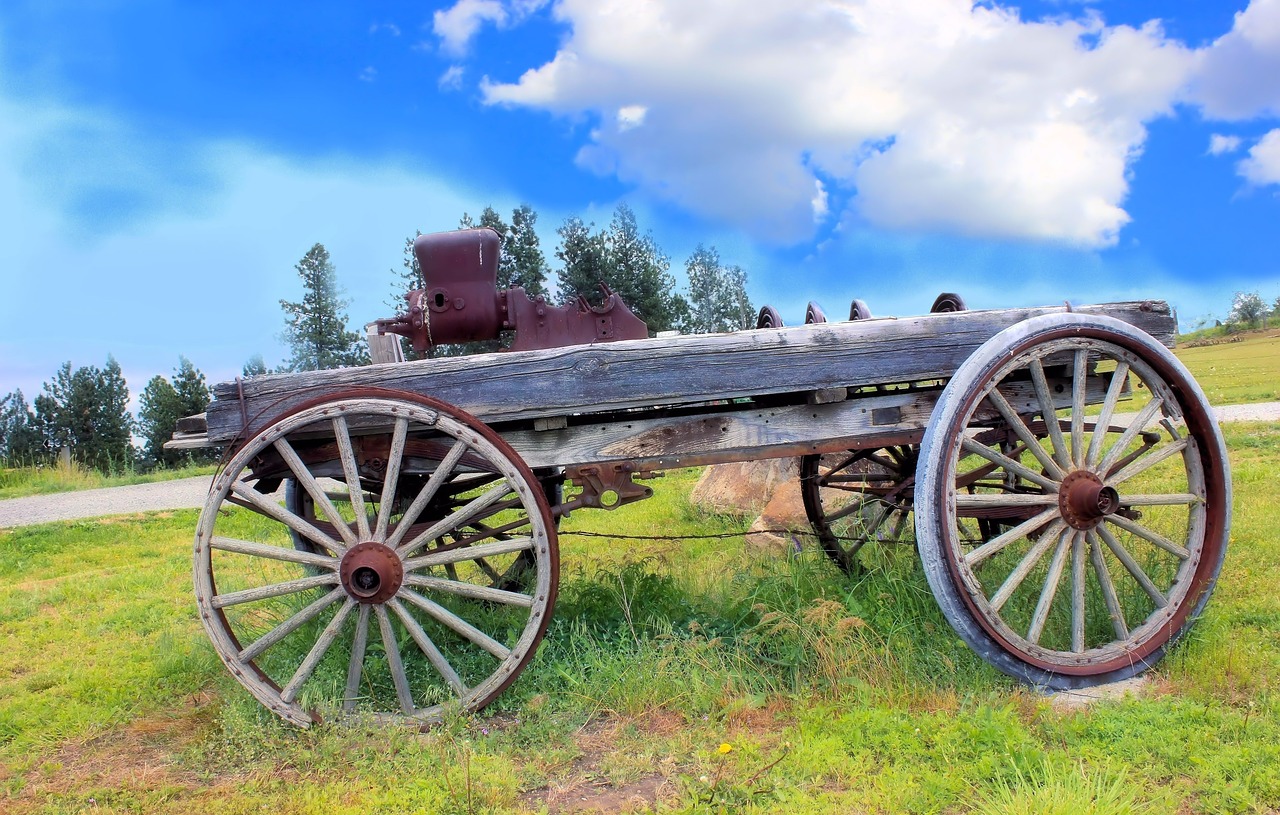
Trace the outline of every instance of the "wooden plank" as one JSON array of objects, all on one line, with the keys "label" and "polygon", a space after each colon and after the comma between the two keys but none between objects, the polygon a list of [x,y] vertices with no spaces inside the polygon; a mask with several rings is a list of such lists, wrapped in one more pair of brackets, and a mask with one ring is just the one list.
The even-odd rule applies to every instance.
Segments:
[{"label": "wooden plank", "polygon": [[[1037,315],[1067,311],[1063,306],[952,313],[753,330],[729,334],[634,340],[536,351],[500,353],[291,374],[258,376],[243,382],[249,434],[309,399],[349,388],[378,387],[429,395],[469,412],[488,423],[666,405],[684,405],[736,398],[946,378],[983,342],[1005,327]],[[1076,307],[1070,310],[1085,314],[1106,314],[1137,326],[1168,346],[1175,340],[1176,321],[1166,302],[1148,301]],[[236,382],[217,384],[207,415],[209,441],[214,444],[232,441],[243,429]]]},{"label": "wooden plank", "polygon": [[[511,430],[502,435],[531,467],[554,467],[628,460],[657,469],[691,466],[920,442],[942,389],[933,389],[858,396],[842,402],[769,408],[736,409],[729,407],[704,415],[627,419],[577,425],[554,431]],[[1023,414],[1039,413],[1039,406],[1030,382],[1002,384],[1000,393]],[[1089,376],[1086,394],[1087,403],[1096,404],[1103,398],[1109,379]],[[975,418],[992,421],[1000,418],[995,408],[983,403]],[[1072,392],[1068,386],[1054,398],[1058,408],[1070,408]],[[1052,388],[1063,381],[1049,379]]]}]

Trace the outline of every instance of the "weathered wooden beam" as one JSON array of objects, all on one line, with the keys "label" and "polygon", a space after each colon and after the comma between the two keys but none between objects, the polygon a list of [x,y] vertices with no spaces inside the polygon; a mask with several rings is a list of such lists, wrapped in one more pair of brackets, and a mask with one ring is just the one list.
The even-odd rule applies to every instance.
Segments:
[{"label": "weathered wooden beam", "polygon": [[[224,445],[244,430],[241,414],[249,417],[247,433],[256,432],[279,415],[317,396],[353,388],[376,387],[424,394],[443,400],[490,423],[668,405],[683,405],[761,395],[806,393],[822,390],[947,378],[983,342],[1002,329],[1036,315],[1067,311],[1062,307],[972,311],[755,330],[734,333],[626,341],[534,351],[497,353],[302,373],[261,376],[242,381],[244,405],[235,382],[218,384],[207,417],[209,443]],[[1134,325],[1172,347],[1177,324],[1167,302],[1147,301],[1075,307],[1072,312],[1109,315]]]}]

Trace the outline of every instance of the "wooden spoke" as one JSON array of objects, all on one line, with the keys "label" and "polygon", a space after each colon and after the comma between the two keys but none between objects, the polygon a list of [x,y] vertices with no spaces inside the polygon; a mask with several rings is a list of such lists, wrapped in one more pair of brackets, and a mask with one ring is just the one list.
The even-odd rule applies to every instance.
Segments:
[{"label": "wooden spoke", "polygon": [[397,548],[405,535],[440,488],[452,474],[459,461],[468,449],[468,445],[461,440],[457,440],[442,460],[403,515],[401,519],[385,542],[392,548]]},{"label": "wooden spoke", "polygon": [[1123,494],[1122,503],[1126,506],[1170,506],[1201,505],[1205,502],[1202,497],[1188,493],[1175,493],[1171,494]]},{"label": "wooden spoke", "polygon": [[375,605],[374,609],[377,617],[387,660],[401,711],[405,716],[411,716],[416,710],[398,644],[385,605]]},{"label": "wooden spoke", "polygon": [[1066,528],[1065,522],[1059,520],[1054,522],[1031,548],[990,599],[988,603],[993,612],[999,612],[1015,591],[1019,588]]},{"label": "wooden spoke", "polygon": [[1162,400],[1152,395],[1151,401],[1146,405],[1131,424],[1127,427],[1098,464],[1096,470],[1106,479],[1117,462],[1125,452],[1128,446],[1147,425],[1164,404]]},{"label": "wooden spoke", "polygon": [[397,494],[400,473],[408,428],[408,418],[401,417],[396,420],[384,475],[383,487],[379,501],[377,519],[373,537],[378,540],[386,540],[390,519]]},{"label": "wooden spoke", "polygon": [[1085,649],[1086,588],[1085,581],[1085,532],[1077,531],[1072,538],[1071,546],[1072,566],[1072,623],[1071,646],[1074,653],[1082,653]]},{"label": "wooden spoke", "polygon": [[238,657],[241,661],[251,660],[282,640],[319,614],[326,608],[344,597],[346,593],[340,586],[299,611],[246,648],[239,652]]},{"label": "wooden spoke", "polygon": [[836,510],[829,512],[826,516],[826,522],[829,524],[833,523],[860,511],[869,502],[876,500],[876,496],[863,492],[859,492],[857,497],[844,506]]},{"label": "wooden spoke", "polygon": [[292,580],[265,586],[217,595],[212,601],[213,608],[224,608],[248,602],[253,602],[299,592],[309,589],[337,583],[339,578],[335,571],[324,574]]},{"label": "wooden spoke", "polygon": [[214,549],[274,560],[298,563],[337,571],[339,560],[335,558],[289,548],[218,536],[211,540],[210,545]]},{"label": "wooden spoke", "polygon": [[447,593],[487,602],[524,607],[532,607],[534,597],[515,592],[472,584],[455,580],[444,579],[425,575],[410,574],[404,578],[405,585]]},{"label": "wooden spoke", "polygon": [[966,564],[971,568],[975,568],[987,559],[1001,551],[1009,545],[1029,535],[1054,520],[1059,518],[1060,513],[1056,504],[1051,508],[993,538],[981,546],[966,554],[964,559]]},{"label": "wooden spoke", "polygon": [[1129,637],[1129,629],[1109,571],[1106,565],[1099,538],[1094,530],[1089,530],[1086,534],[1090,549],[1090,554],[1095,575],[1099,583],[1112,625],[1117,639],[1123,641]]},{"label": "wooden spoke", "polygon": [[1044,506],[1058,507],[1059,498],[1056,494],[1048,493],[1002,493],[957,493],[955,497],[955,504],[958,509],[987,509]]},{"label": "wooden spoke", "polygon": [[1131,576],[1143,589],[1158,608],[1164,608],[1168,606],[1168,601],[1126,549],[1104,526],[1098,526],[1095,531],[1122,564]]},{"label": "wooden spoke", "polygon": [[1182,560],[1187,560],[1190,556],[1190,552],[1184,547],[1170,540],[1162,535],[1139,524],[1117,515],[1110,515],[1106,520],[1120,528],[1149,542]]},{"label": "wooden spoke", "polygon": [[479,515],[491,506],[511,493],[512,489],[511,485],[503,482],[477,497],[461,508],[436,523],[407,543],[399,547],[403,555],[407,557],[423,545],[439,537],[450,530],[458,528]]},{"label": "wooden spoke", "polygon": [[1074,356],[1071,419],[1071,439],[1072,461],[1076,467],[1084,467],[1085,461],[1084,424],[1086,403],[1088,350],[1079,348]]},{"label": "wooden spoke", "polygon": [[264,496],[251,487],[241,482],[234,482],[231,487],[232,494],[245,502],[253,510],[281,523],[320,546],[339,555],[346,551],[347,547],[331,538],[313,524],[304,519]]},{"label": "wooden spoke", "polygon": [[1108,484],[1114,486],[1144,472],[1152,467],[1185,450],[1191,442],[1188,438],[1182,438],[1168,444],[1134,461],[1115,473],[1107,477]]},{"label": "wooden spoke", "polygon": [[340,457],[350,497],[350,501],[355,517],[359,540],[368,540],[370,536],[369,523],[364,504],[364,494],[359,475],[358,466],[345,416],[337,415],[332,422],[335,437],[340,453]]},{"label": "wooden spoke", "polygon": [[1069,532],[1064,532],[1060,538],[1035,610],[1026,637],[1031,643],[1038,643],[1041,637],[1062,578],[1067,557],[1070,550],[1069,542],[1075,537]]},{"label": "wooden spoke", "polygon": [[1056,403],[1050,392],[1041,359],[1033,359],[1029,365],[1034,388],[1041,411],[1053,448],[1053,456],[1063,471],[1071,470],[1068,452],[1056,415]]},{"label": "wooden spoke", "polygon": [[966,438],[962,440],[962,448],[967,452],[980,456],[1014,474],[1040,486],[1047,490],[1056,492],[1058,488],[1058,483],[1052,480],[999,452],[971,439]]},{"label": "wooden spoke", "polygon": [[368,640],[371,606],[366,604],[360,604],[352,646],[343,701],[343,710],[349,712],[354,710],[358,698]]},{"label": "wooden spoke", "polygon": [[993,405],[1018,437],[1024,447],[1032,453],[1053,479],[1060,480],[1067,474],[1043,447],[1027,427],[1021,416],[1016,413],[998,388],[992,388],[987,395],[988,402]]},{"label": "wooden spoke", "polygon": [[354,546],[359,542],[348,522],[343,519],[328,494],[311,474],[307,466],[301,459],[286,438],[282,436],[274,442],[274,447],[289,467],[294,477],[341,535],[347,547]]},{"label": "wooden spoke", "polygon": [[355,600],[349,597],[335,614],[316,641],[313,646],[288,683],[281,691],[281,699],[288,703],[293,703],[301,687],[310,677],[336,639],[348,616],[357,604]]},{"label": "wooden spoke", "polygon": [[399,601],[393,598],[388,604],[400,620],[416,644],[431,664],[456,694],[461,697],[467,693],[467,688],[455,670],[418,622]]},{"label": "wooden spoke", "polygon": [[1092,435],[1086,458],[1087,465],[1095,466],[1101,453],[1101,447],[1106,435],[1116,407],[1128,381],[1128,374],[1130,367],[1127,362],[1119,361],[1113,375]]},{"label": "wooden spoke", "polygon": [[500,660],[505,660],[510,654],[510,650],[505,646],[442,606],[412,591],[402,587],[398,595],[424,611],[438,622],[481,648]]}]

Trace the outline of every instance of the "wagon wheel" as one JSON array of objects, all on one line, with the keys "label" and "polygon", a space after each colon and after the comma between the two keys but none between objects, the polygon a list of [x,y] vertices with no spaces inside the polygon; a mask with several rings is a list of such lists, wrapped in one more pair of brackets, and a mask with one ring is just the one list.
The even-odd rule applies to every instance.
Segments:
[{"label": "wagon wheel", "polygon": [[[1001,670],[1034,685],[1066,690],[1130,677],[1153,665],[1201,613],[1212,591],[1225,551],[1229,527],[1230,479],[1221,435],[1199,387],[1173,355],[1143,332],[1108,317],[1055,314],[1031,319],[998,333],[961,366],[944,391],[923,441],[916,493],[918,544],[931,587],[951,625],[983,658]],[[963,517],[1003,515],[1023,518],[985,542],[967,533]],[[1022,441],[1017,447],[1000,449],[986,438],[1008,438],[1007,433],[982,433],[981,429],[1002,426]],[[956,490],[955,481],[976,470],[984,473],[971,490]],[[1028,419],[1036,415],[1047,439],[1029,429]]]},{"label": "wagon wheel", "polygon": [[[443,519],[467,502],[466,494],[479,486],[474,476],[455,472],[438,490],[419,517],[419,522],[434,522]],[[284,478],[284,504],[287,509],[332,536],[337,534],[331,523],[316,515],[315,501],[296,478]],[[526,550],[518,555],[503,575],[493,580],[492,588],[509,588],[535,565],[533,552]],[[559,470],[535,472],[550,507],[554,508],[561,503],[563,476]],[[402,478],[392,499],[398,503],[400,512],[410,504],[422,486],[423,477],[413,481]],[[321,554],[325,551],[313,540],[291,528],[289,534],[296,550]],[[328,497],[337,505],[350,504],[350,495],[342,492],[327,492]],[[478,520],[468,525],[468,535],[485,531],[484,525]],[[553,514],[553,527],[558,531],[560,517]],[[367,501],[373,499],[366,482],[365,496]],[[493,475],[487,480],[492,481],[500,476]],[[445,534],[456,534],[456,529]]]},{"label": "wagon wheel", "polygon": [[852,450],[836,454],[802,456],[800,464],[801,493],[806,514],[824,552],[847,574],[856,574],[861,570],[856,555],[869,542],[914,544],[912,521],[917,445],[899,445],[889,447]]},{"label": "wagon wheel", "polygon": [[965,302],[961,296],[957,294],[948,292],[942,292],[935,300],[930,310],[930,313],[946,313],[959,312],[967,310]]},{"label": "wagon wheel", "polygon": [[805,324],[815,324],[828,322],[826,316],[820,305],[813,301],[809,301],[806,309]]},{"label": "wagon wheel", "polygon": [[[330,715],[356,714],[401,721],[432,722],[448,709],[477,710],[492,701],[531,660],[552,613],[558,582],[557,537],[542,486],[510,447],[482,423],[458,409],[425,397],[368,390],[325,398],[275,420],[238,450],[214,482],[196,531],[194,573],[197,601],[203,624],[219,656],[244,687],[273,712],[301,727]],[[255,489],[284,477],[295,479],[318,509],[322,520],[301,516]],[[330,500],[319,477],[336,478],[348,495],[346,504]],[[445,516],[427,510],[442,497],[454,509]],[[295,549],[290,532],[306,537],[311,547]],[[525,557],[531,568],[512,569]],[[408,499],[405,484],[415,485]]]},{"label": "wagon wheel", "polygon": [[872,319],[871,311],[865,302],[859,299],[852,299],[850,307],[849,321],[854,321],[864,319]]},{"label": "wagon wheel", "polygon": [[779,328],[783,327],[783,321],[778,311],[772,306],[766,305],[761,308],[757,318],[756,328]]}]

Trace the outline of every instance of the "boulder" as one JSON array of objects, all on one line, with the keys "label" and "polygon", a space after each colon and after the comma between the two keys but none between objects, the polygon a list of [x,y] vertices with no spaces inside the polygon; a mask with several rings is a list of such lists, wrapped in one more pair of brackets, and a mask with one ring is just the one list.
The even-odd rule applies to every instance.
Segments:
[{"label": "boulder", "polygon": [[[770,555],[781,555],[787,552],[814,545],[810,527],[804,507],[798,476],[779,485],[745,536],[745,546],[748,551]],[[787,530],[781,533],[776,530]]]},{"label": "boulder", "polygon": [[798,501],[798,461],[795,457],[731,463],[707,467],[692,491],[690,499],[694,506],[706,512],[750,517],[762,513],[779,487],[785,484],[797,485]]}]

